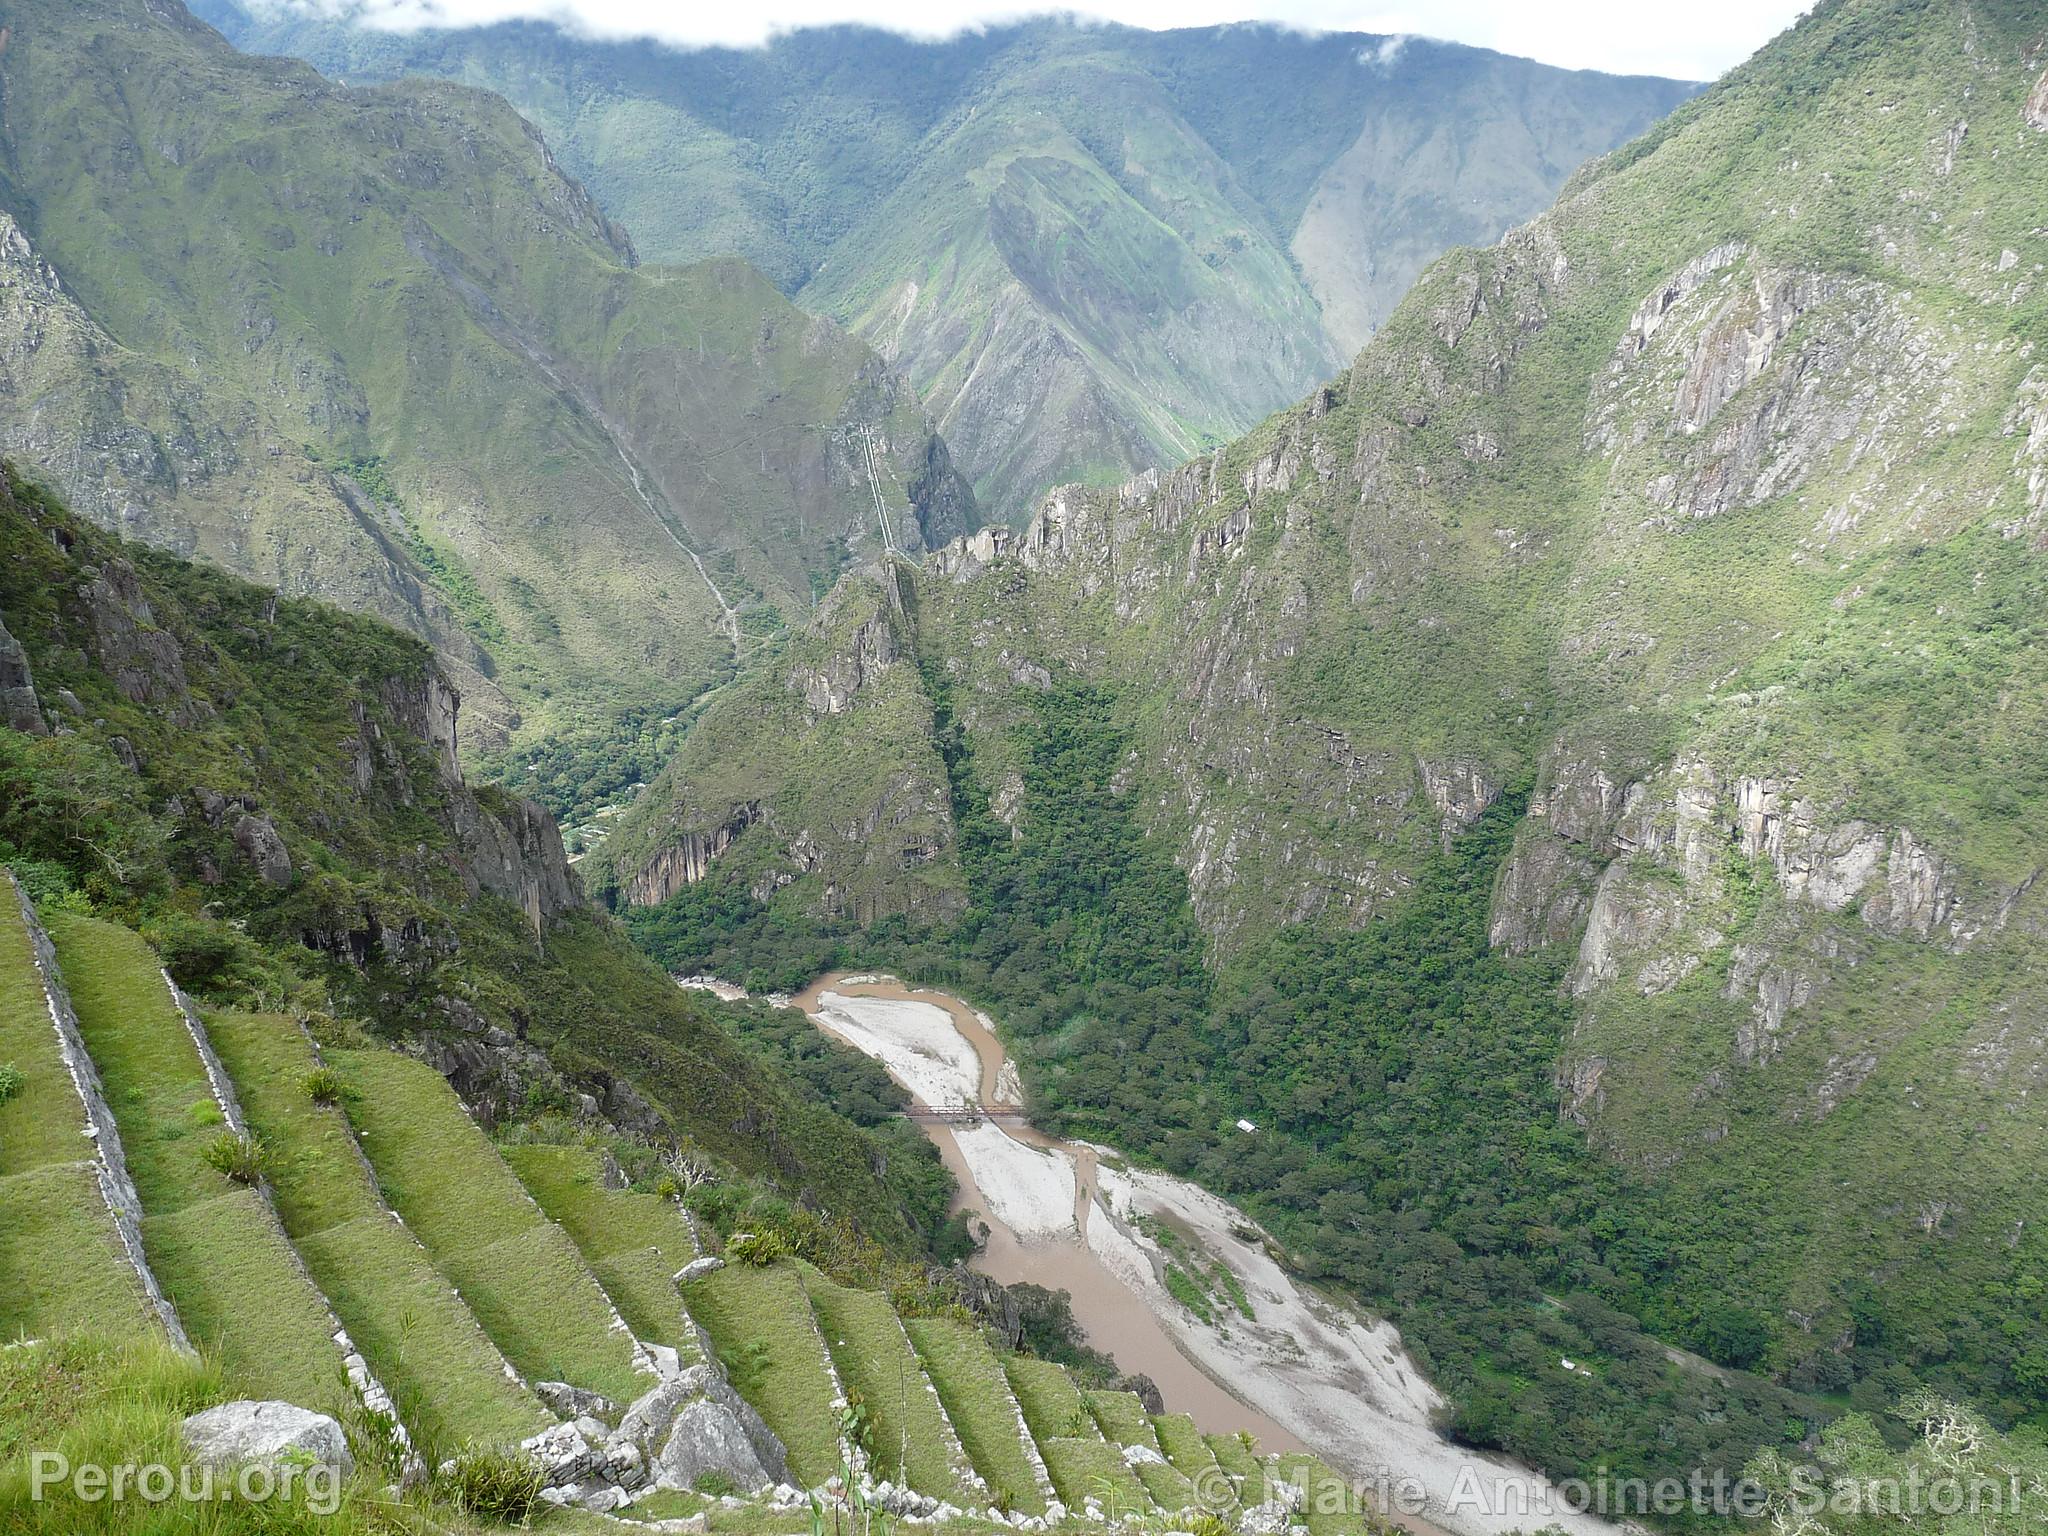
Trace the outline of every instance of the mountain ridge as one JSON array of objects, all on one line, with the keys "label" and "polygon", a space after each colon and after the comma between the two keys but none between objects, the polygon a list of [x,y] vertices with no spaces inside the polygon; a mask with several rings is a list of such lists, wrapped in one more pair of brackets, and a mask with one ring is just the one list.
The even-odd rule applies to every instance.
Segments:
[{"label": "mountain ridge", "polygon": [[503,101],[470,87],[418,81],[365,90],[333,85],[301,64],[242,56],[184,10],[108,1],[81,6],[10,3],[6,55],[8,248],[23,279],[11,287],[8,445],[108,524],[272,581],[374,611],[436,641],[470,695],[481,746],[558,727],[561,694],[589,707],[676,707],[720,680],[858,552],[949,535],[977,522],[972,501],[906,386],[857,340],[795,309],[741,262],[651,268]]},{"label": "mountain ridge", "polygon": [[380,80],[411,73],[490,84],[532,118],[649,253],[673,259],[737,249],[808,306],[846,323],[909,371],[987,507],[1020,524],[1036,496],[1063,479],[1107,483],[1229,437],[1341,368],[1424,263],[1450,244],[1487,241],[1546,202],[1572,167],[1648,124],[1692,89],[1674,82],[1558,70],[1459,45],[1348,34],[1306,35],[1256,25],[1161,32],[1032,20],[929,44],[857,27],[796,31],[756,51],[578,40],[533,22],[399,37],[288,15],[242,18],[224,2],[221,25],[246,47],[299,53],[333,72]]}]

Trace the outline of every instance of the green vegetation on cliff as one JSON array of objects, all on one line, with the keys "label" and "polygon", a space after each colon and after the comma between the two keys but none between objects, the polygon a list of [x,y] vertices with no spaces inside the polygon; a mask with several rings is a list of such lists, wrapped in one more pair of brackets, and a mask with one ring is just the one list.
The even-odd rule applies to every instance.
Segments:
[{"label": "green vegetation on cliff", "polygon": [[[687,1124],[692,1141],[740,1175],[851,1217],[880,1242],[916,1252],[944,1220],[944,1178],[934,1156],[885,1132],[863,1132],[734,1036],[709,996],[681,992],[605,918],[583,906],[551,822],[524,801],[464,783],[451,755],[455,703],[425,645],[385,626],[116,541],[73,520],[42,492],[10,475],[0,491],[0,614],[31,669],[37,702],[60,732],[0,731],[0,852],[45,900],[83,905],[140,929],[181,984],[209,1003],[363,1020],[370,1037],[419,1039],[475,1106],[500,1119],[522,1118],[590,1098],[618,1123],[654,1138]],[[872,1170],[889,1163],[900,1199]]]}]

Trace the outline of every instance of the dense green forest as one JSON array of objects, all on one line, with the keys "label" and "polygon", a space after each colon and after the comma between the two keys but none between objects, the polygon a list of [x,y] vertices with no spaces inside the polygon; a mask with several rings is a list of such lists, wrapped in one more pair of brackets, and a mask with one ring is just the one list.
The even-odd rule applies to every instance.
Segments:
[{"label": "dense green forest", "polygon": [[[2039,1324],[1987,1309],[1934,1352],[1909,1319],[1890,1315],[1881,1286],[1857,1298],[1853,1345],[1770,1379],[1769,1272],[1735,1267],[1747,1226],[1768,1227],[1769,1190],[1726,1191],[1718,1211],[1700,1189],[1624,1173],[1560,1115],[1553,1073],[1570,1019],[1559,947],[1512,959],[1488,944],[1490,893],[1527,801],[1527,785],[1511,791],[1425,868],[1398,909],[1357,932],[1297,924],[1211,974],[1180,870],[1144,832],[1114,779],[1129,746],[1105,693],[1070,685],[1036,696],[1016,739],[1025,791],[1017,832],[990,812],[940,679],[930,678],[970,892],[970,909],[947,929],[912,931],[897,920],[864,932],[810,922],[714,880],[630,918],[636,937],[671,969],[711,970],[786,989],[835,964],[883,965],[972,997],[1000,1019],[1043,1126],[1111,1142],[1231,1196],[1269,1225],[1308,1274],[1349,1288],[1389,1315],[1454,1404],[1450,1431],[1564,1474],[1681,1475],[1695,1466],[1739,1468],[1757,1448],[1797,1440],[1847,1407],[1875,1412],[1924,1383],[1995,1407],[2006,1422],[2043,1412],[2025,1359],[2040,1348]],[[1253,1139],[1228,1130],[1241,1113],[1267,1128]]]}]

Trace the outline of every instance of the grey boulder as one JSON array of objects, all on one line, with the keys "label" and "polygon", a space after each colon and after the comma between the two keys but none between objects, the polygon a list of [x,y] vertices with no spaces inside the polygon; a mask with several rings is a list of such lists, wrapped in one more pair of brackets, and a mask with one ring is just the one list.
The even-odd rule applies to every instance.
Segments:
[{"label": "grey boulder", "polygon": [[277,1401],[239,1401],[223,1404],[187,1418],[182,1425],[185,1442],[194,1460],[211,1467],[226,1467],[257,1463],[276,1465],[286,1461],[329,1468],[345,1479],[353,1475],[354,1466],[341,1425],[332,1417]]},{"label": "grey boulder", "polygon": [[548,1407],[561,1417],[569,1419],[588,1417],[608,1421],[615,1420],[619,1414],[618,1406],[601,1394],[560,1381],[542,1381],[534,1383],[534,1391]]},{"label": "grey boulder", "polygon": [[752,1494],[775,1483],[736,1416],[709,1398],[698,1398],[683,1405],[672,1421],[666,1441],[655,1462],[656,1480],[660,1485],[688,1489],[704,1474],[718,1472],[730,1478],[735,1487]]}]

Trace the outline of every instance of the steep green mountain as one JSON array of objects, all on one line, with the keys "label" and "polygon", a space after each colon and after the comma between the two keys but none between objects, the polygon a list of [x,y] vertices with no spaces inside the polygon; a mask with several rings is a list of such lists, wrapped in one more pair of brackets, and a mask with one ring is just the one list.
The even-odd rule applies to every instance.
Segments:
[{"label": "steep green mountain", "polygon": [[221,0],[212,11],[244,48],[295,54],[347,78],[446,77],[499,91],[530,119],[647,254],[670,261],[739,252],[807,307],[846,323],[909,373],[991,514],[1021,523],[1040,493],[1065,480],[1105,484],[1217,444],[1340,369],[1424,265],[1451,244],[1487,242],[1545,205],[1574,167],[1646,126],[1690,91],[1676,82],[1566,72],[1455,45],[1350,34],[1313,37],[1255,26],[1152,32],[1041,19],[930,44],[851,27],[798,31],[756,51],[588,42],[536,24],[396,35]]},{"label": "steep green mountain", "polygon": [[[1057,491],[1021,534],[984,530],[923,563],[857,576],[779,668],[719,703],[611,845],[610,891],[664,959],[767,968],[791,936],[950,979],[998,1008],[1040,1112],[1230,1189],[1298,1243],[1305,1261],[1385,1304],[1458,1401],[1458,1432],[1561,1470],[1724,1463],[1744,1436],[1825,1411],[1770,1386],[1876,1409],[1920,1383],[1973,1398],[2000,1424],[2048,1421],[2042,1035],[2048,615],[2048,292],[2048,15],[2035,0],[1833,0],[1646,136],[1581,171],[1552,210],[1490,248],[1439,260],[1344,375],[1230,447],[1115,491]],[[784,784],[775,765],[820,757],[836,777]],[[757,767],[765,790],[737,817],[735,786]]]},{"label": "steep green mountain", "polygon": [[533,129],[497,99],[467,88],[415,81],[367,91],[332,85],[302,65],[242,56],[180,8],[127,0],[12,0],[1,9],[0,97],[5,107],[0,257],[7,265],[1,445],[47,475],[100,524],[400,623],[436,643],[470,702],[471,745],[492,746],[624,705],[671,711],[725,675],[861,552],[921,547],[975,526],[972,501],[908,388],[861,343],[794,308],[757,273],[730,257],[682,267],[640,267],[624,234],[554,162]]},{"label": "steep green mountain", "polygon": [[[456,700],[430,649],[394,628],[109,537],[0,464],[0,1213],[0,1529],[57,1534],[161,1526],[160,1499],[31,1476],[38,1455],[169,1466],[197,1490],[206,1418],[299,1406],[337,1418],[354,1465],[324,1492],[307,1471],[343,1460],[322,1440],[288,1451],[300,1491],[185,1496],[167,1528],[266,1533],[650,1529],[789,1536],[891,1510],[976,1536],[1015,1529],[1108,1532],[1136,1512],[1157,1525],[1245,1521],[1313,1491],[1312,1536],[1365,1536],[1385,1529],[1314,1456],[1270,1454],[1146,1409],[1044,1293],[1021,1299],[930,1262],[965,1251],[944,1170],[881,1068],[787,1010],[680,990],[583,900],[552,822],[531,803],[465,781],[454,756]],[[1025,1356],[1027,1305],[1034,1339],[1073,1366]]]},{"label": "steep green mountain", "polygon": [[[0,676],[6,686],[0,744],[0,854],[53,910],[87,910],[140,927],[174,978],[209,1004],[303,1017],[317,1028],[405,1042],[440,1068],[486,1119],[580,1111],[656,1144],[677,1136],[794,1199],[861,1220],[878,1240],[913,1249],[944,1209],[919,1192],[922,1139],[856,1129],[741,1044],[717,1004],[677,989],[585,902],[553,821],[533,803],[465,780],[455,756],[459,701],[426,645],[383,625],[117,541],[68,515],[10,469],[0,498]],[[886,1186],[874,1170],[888,1164],[906,1181]]]}]

